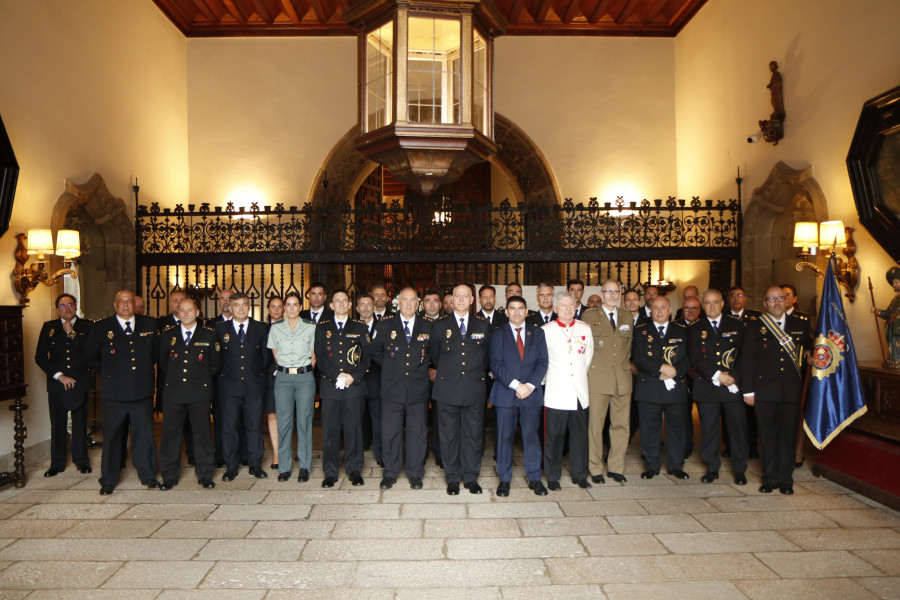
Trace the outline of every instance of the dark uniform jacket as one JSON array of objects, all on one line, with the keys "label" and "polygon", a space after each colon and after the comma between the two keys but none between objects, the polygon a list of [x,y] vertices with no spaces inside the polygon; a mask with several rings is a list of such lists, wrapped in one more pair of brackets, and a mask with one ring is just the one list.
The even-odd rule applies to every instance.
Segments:
[{"label": "dark uniform jacket", "polygon": [[[44,323],[39,336],[35,357],[36,364],[47,374],[47,392],[59,394],[65,408],[71,410],[80,406],[86,398],[86,394],[93,386],[93,379],[85,352],[87,338],[93,324],[90,320],[76,318],[71,336],[65,333],[60,318]],[[76,380],[76,386],[70,390],[65,390],[64,385],[52,377],[59,372]]]},{"label": "dark uniform jacket", "polygon": [[458,320],[454,313],[435,322],[431,335],[431,357],[437,369],[432,396],[437,401],[459,406],[481,404],[486,402],[486,377],[490,367],[489,347],[491,335],[491,327],[488,322],[472,314],[467,320],[467,332],[464,340],[461,335]]},{"label": "dark uniform jacket", "polygon": [[[366,395],[365,376],[371,357],[368,329],[362,322],[348,318],[343,327],[343,331],[339,334],[337,325],[333,319],[318,322],[315,334],[315,345],[316,363],[320,373],[320,381],[319,394],[322,399],[332,399],[351,398]],[[337,377],[343,372],[352,376],[353,382],[350,386],[342,390],[335,388]]]},{"label": "dark uniform jacket", "polygon": [[793,359],[774,334],[761,318],[750,316],[746,322],[741,352],[741,390],[743,394],[755,394],[754,402],[799,402],[804,379],[800,374],[805,372],[806,363],[804,354],[811,349],[812,339],[808,321],[784,314],[784,331],[790,335],[795,345],[802,348],[803,360],[799,368],[792,364]]},{"label": "dark uniform jacket", "polygon": [[[159,333],[161,333],[167,329],[175,326],[179,324],[177,320],[174,315],[170,314],[157,318],[157,328]],[[199,318],[198,320],[198,324],[201,324]]]},{"label": "dark uniform jacket", "polygon": [[[366,387],[366,396],[369,398],[380,398],[381,386],[381,364],[374,360],[370,360],[364,380]],[[369,339],[374,349],[374,343],[377,336],[376,331],[376,326],[382,321],[378,321],[373,318],[371,328],[363,322],[369,334]]]},{"label": "dark uniform jacket", "polygon": [[430,395],[429,367],[430,363],[430,340],[433,327],[433,322],[422,316],[416,316],[411,333],[411,341],[407,343],[402,316],[395,314],[376,323],[376,335],[372,342],[372,353],[373,363],[380,363],[380,380],[381,399],[407,404],[428,402]]},{"label": "dark uniform jacket", "polygon": [[[326,320],[330,320],[334,318],[334,314],[332,310],[324,306],[317,312],[320,312],[318,320],[316,324],[320,323]],[[310,322],[313,322],[311,309],[305,309],[300,311],[299,316],[300,318]]]},{"label": "dark uniform jacket", "polygon": [[189,345],[185,345],[181,327],[170,327],[160,335],[160,346],[159,367],[164,384],[165,403],[186,404],[196,403],[210,405],[214,394],[214,377],[221,367],[222,361],[218,339],[214,330],[198,325],[194,329]]},{"label": "dark uniform jacket", "polygon": [[233,319],[218,323],[215,330],[221,350],[222,362],[218,377],[218,383],[220,391],[226,386],[242,386],[237,394],[263,395],[269,354],[267,346],[268,328],[267,324],[250,318],[246,322],[244,344],[240,342]]},{"label": "dark uniform jacket", "polygon": [[[740,318],[741,321],[746,322],[751,317],[755,317],[757,318],[761,316],[761,312],[753,309],[745,308]],[[724,313],[735,318],[739,318],[733,315],[731,309],[724,311]]]},{"label": "dark uniform jacket", "polygon": [[[690,360],[688,354],[688,328],[679,323],[669,321],[664,338],[660,336],[657,326],[652,321],[635,329],[632,346],[634,361],[638,369],[634,399],[638,401],[657,403],[679,403],[687,401],[685,377],[690,369]],[[667,390],[663,381],[659,379],[661,366],[667,362],[676,368],[675,387],[672,391]]]},{"label": "dark uniform jacket", "polygon": [[158,336],[155,318],[142,315],[134,315],[134,333],[128,337],[120,324],[117,317],[113,315],[95,323],[88,335],[85,353],[89,364],[99,375],[102,386],[102,392],[105,399],[123,402],[137,401],[152,397],[155,391],[155,371],[154,366],[158,357]]},{"label": "dark uniform jacket", "polygon": [[492,328],[496,330],[501,327],[508,325],[508,317],[495,308],[491,319],[489,321],[481,309],[476,313],[477,315],[490,323]]},{"label": "dark uniform jacket", "polygon": [[[533,312],[529,311],[529,313],[525,320],[526,324],[535,326],[540,327],[545,324],[544,315],[538,310]],[[553,322],[557,317],[555,311],[551,311],[550,318],[549,322]]]},{"label": "dark uniform jacket", "polygon": [[693,399],[699,402],[706,401],[742,401],[742,394],[730,393],[725,385],[714,385],[711,378],[719,371],[727,372],[735,378],[736,384],[740,388],[740,355],[744,327],[743,322],[736,318],[723,313],[719,319],[718,333],[715,333],[709,319],[703,316],[699,322],[689,328],[689,353],[694,370]]}]

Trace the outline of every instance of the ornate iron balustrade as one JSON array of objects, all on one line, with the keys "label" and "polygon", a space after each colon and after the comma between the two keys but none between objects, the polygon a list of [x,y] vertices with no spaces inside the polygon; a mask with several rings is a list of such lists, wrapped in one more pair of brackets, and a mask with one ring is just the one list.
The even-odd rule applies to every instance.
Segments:
[{"label": "ornate iron balustrade", "polygon": [[450,256],[456,261],[494,262],[598,260],[598,253],[605,260],[644,260],[661,258],[726,260],[738,257],[741,206],[739,200],[668,199],[635,203],[616,202],[600,205],[594,197],[585,205],[568,199],[560,206],[533,206],[504,200],[499,206],[479,207],[457,206],[444,197],[440,205],[441,216],[430,207],[396,200],[387,206],[355,208],[346,202],[341,208],[267,206],[236,207],[232,204],[212,209],[207,203],[161,210],[157,203],[137,208],[138,265],[174,264],[172,259],[203,264],[257,264],[271,261],[380,263],[398,260],[425,261]]}]

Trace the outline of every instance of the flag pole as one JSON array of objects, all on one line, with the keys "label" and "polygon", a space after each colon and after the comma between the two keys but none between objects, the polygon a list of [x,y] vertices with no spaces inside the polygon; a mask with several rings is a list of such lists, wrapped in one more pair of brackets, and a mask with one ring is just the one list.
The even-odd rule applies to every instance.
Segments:
[{"label": "flag pole", "polygon": [[[877,335],[880,345],[882,353],[883,361],[887,360],[887,356],[881,329],[878,322],[878,315],[874,314]],[[868,277],[869,290],[873,308],[876,308],[873,289],[873,285],[870,277]]]}]

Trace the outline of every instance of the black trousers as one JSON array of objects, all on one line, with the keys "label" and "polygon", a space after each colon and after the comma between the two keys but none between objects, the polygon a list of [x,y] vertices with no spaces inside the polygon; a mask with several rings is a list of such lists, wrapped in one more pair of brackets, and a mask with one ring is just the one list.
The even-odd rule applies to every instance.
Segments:
[{"label": "black trousers", "polygon": [[100,485],[116,485],[119,481],[122,459],[122,449],[127,428],[130,428],[132,462],[142,482],[156,477],[157,467],[157,448],[153,433],[153,396],[131,402],[123,402],[107,399],[103,400],[103,443]]},{"label": "black trousers", "polygon": [[[374,456],[378,460],[383,460],[383,441],[382,424],[383,414],[382,401],[381,397],[366,396],[363,426],[364,430],[364,447],[369,445],[370,440]],[[366,428],[370,429],[368,437],[366,434]]]},{"label": "black trousers", "polygon": [[[437,400],[431,399],[429,403],[428,414],[428,421],[431,427],[429,445],[434,456],[436,463],[442,464],[442,460],[440,446],[440,439],[439,418],[437,404]],[[425,454],[427,458],[427,447]]]},{"label": "black trousers", "polygon": [[476,482],[480,474],[484,443],[484,406],[481,402],[469,405],[460,405],[438,402],[438,425],[440,432],[441,456],[445,473],[445,480],[448,484],[462,481],[466,484]]},{"label": "black trousers", "polygon": [[703,400],[697,402],[701,433],[701,457],[709,472],[718,472],[721,466],[721,460],[719,450],[721,437],[719,428],[726,425],[731,433],[731,461],[734,474],[745,473],[747,466],[748,450],[745,405],[743,401],[722,402]]},{"label": "black trousers", "polygon": [[210,415],[210,405],[206,402],[195,402],[187,404],[179,404],[167,402],[163,416],[162,435],[159,454],[162,478],[178,482],[181,472],[181,461],[182,439],[188,423],[193,434],[193,456],[195,463],[195,472],[198,479],[211,478],[215,470],[214,447],[209,421]]},{"label": "black trousers", "polygon": [[344,437],[344,467],[347,474],[358,473],[362,470],[363,462],[362,419],[365,399],[364,396],[336,399],[321,399],[323,438],[323,449],[322,453],[324,476],[338,478],[341,453],[341,432]]},{"label": "black trousers", "polygon": [[397,478],[403,466],[405,440],[406,475],[410,478],[423,478],[425,472],[423,459],[427,446],[427,402],[420,402],[411,404],[382,400],[382,422],[383,458],[385,464],[383,477]]},{"label": "black trousers", "polygon": [[588,474],[589,441],[588,436],[588,410],[584,408],[578,402],[576,410],[563,410],[546,407],[544,413],[544,421],[546,436],[544,447],[544,470],[548,481],[558,481],[561,476],[563,449],[567,431],[569,438],[569,469],[573,482],[586,478]]},{"label": "black trousers", "polygon": [[[237,469],[240,462],[242,433],[247,445],[247,461],[250,466],[259,467],[262,461],[263,453],[262,427],[261,422],[264,388],[260,389],[258,394],[250,395],[229,394],[227,390],[223,390],[220,383],[219,395],[222,429],[222,457],[228,469]],[[216,423],[217,429],[220,424]]]},{"label": "black trousers", "polygon": [[665,417],[666,441],[666,464],[668,472],[682,470],[684,462],[685,442],[684,438],[685,430],[684,423],[685,409],[683,403],[657,403],[637,401],[640,421],[640,445],[647,470],[660,471],[662,464],[661,450],[663,419]]},{"label": "black trousers", "polygon": [[761,402],[757,399],[754,406],[757,421],[761,451],[761,461],[763,469],[763,482],[773,485],[793,485],[792,473],[794,469],[796,436],[798,431],[800,415],[800,402]]},{"label": "black trousers", "polygon": [[[72,415],[72,428],[71,451],[73,463],[77,465],[89,465],[87,450],[87,391],[83,391],[83,401],[79,407],[69,410],[64,405],[59,393],[48,393],[48,402],[51,430],[50,434],[51,450],[51,468],[64,469],[67,463],[67,415],[70,411]],[[73,393],[70,389],[69,394]]]}]

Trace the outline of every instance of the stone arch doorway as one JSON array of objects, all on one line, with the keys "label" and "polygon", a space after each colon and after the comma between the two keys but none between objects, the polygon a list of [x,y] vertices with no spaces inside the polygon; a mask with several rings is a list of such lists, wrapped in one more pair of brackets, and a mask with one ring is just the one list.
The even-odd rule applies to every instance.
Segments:
[{"label": "stone arch doorway", "polygon": [[[95,174],[86,182],[80,185],[66,179],[65,191],[56,202],[51,217],[51,227],[55,230],[65,228],[78,230],[81,235],[82,255],[76,260],[81,299],[80,306],[85,317],[95,319],[113,314],[113,298],[120,289],[135,289],[136,283],[135,248],[135,233],[133,221],[128,217],[124,201],[111,195],[100,174]],[[62,293],[63,285],[58,283],[54,292]]]},{"label": "stone arch doorway", "polygon": [[792,247],[794,224],[800,221],[828,221],[828,211],[826,199],[819,185],[812,175],[812,167],[796,170],[779,161],[773,168],[764,184],[753,191],[750,202],[743,217],[742,246],[742,281],[747,297],[747,306],[760,310],[763,306],[763,299],[766,289],[771,286],[789,282],[795,285],[800,300],[799,309],[812,315],[816,313],[817,282],[815,275],[807,271],[797,272],[795,266],[797,262],[796,249]]}]

